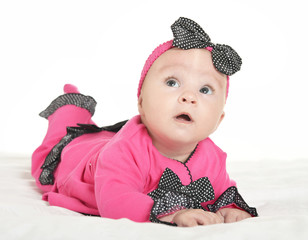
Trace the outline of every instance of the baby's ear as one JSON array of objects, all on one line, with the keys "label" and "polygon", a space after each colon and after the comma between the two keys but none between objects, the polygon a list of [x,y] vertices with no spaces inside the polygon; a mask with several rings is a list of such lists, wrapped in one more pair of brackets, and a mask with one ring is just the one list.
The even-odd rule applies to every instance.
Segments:
[{"label": "baby's ear", "polygon": [[143,100],[142,93],[141,93],[138,99],[138,110],[140,115],[143,116],[144,115],[143,106],[142,107]]},{"label": "baby's ear", "polygon": [[219,123],[220,124],[222,120],[223,120],[225,116],[225,113],[224,110],[220,118]]},{"label": "baby's ear", "polygon": [[216,129],[217,129],[224,118],[225,117],[225,113],[223,110],[223,113],[221,115],[219,120],[218,120],[215,130],[212,132],[216,131]]},{"label": "baby's ear", "polygon": [[217,126],[218,127],[224,118],[225,116],[225,112],[223,110],[223,114],[222,112],[220,119],[219,120],[219,122]]}]

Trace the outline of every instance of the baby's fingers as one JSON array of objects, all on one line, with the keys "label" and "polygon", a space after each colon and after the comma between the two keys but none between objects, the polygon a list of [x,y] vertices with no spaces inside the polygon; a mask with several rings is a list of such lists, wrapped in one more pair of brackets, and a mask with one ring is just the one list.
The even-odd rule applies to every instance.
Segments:
[{"label": "baby's fingers", "polygon": [[202,215],[202,219],[199,223],[199,225],[206,225],[222,223],[224,222],[224,218],[222,216],[215,213],[209,212],[204,212],[203,217]]},{"label": "baby's fingers", "polygon": [[227,223],[237,222],[247,218],[251,217],[251,215],[244,211],[238,209],[234,209],[224,208],[226,209],[222,209],[219,211],[224,217],[224,222]]},{"label": "baby's fingers", "polygon": [[205,211],[201,210],[195,214],[194,217],[195,222],[196,220],[196,225],[193,226],[200,225],[208,225],[222,223],[224,222],[224,220],[222,216],[215,213]]},{"label": "baby's fingers", "polygon": [[215,213],[209,212],[199,209],[188,209],[190,210],[186,210],[182,211],[175,215],[174,219],[173,217],[173,222],[175,222],[178,226],[183,227],[192,227],[200,225],[208,225],[212,224],[223,223],[223,218],[222,216]]}]

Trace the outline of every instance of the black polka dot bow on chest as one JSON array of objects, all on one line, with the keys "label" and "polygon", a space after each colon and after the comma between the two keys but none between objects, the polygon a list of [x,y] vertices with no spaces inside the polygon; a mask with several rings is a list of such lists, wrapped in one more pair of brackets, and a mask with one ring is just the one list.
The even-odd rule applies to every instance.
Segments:
[{"label": "black polka dot bow on chest", "polygon": [[212,60],[215,67],[218,71],[229,76],[233,75],[235,73],[240,70],[242,62],[241,58],[234,49],[227,45],[221,44],[216,44],[212,43],[210,38],[198,24],[192,20],[186,18],[180,17],[171,27],[174,37],[173,46],[185,50],[195,48],[203,48],[212,47]]},{"label": "black polka dot bow on chest", "polygon": [[195,204],[200,204],[200,203],[209,201],[214,199],[214,191],[212,186],[208,178],[204,177],[192,182],[188,185],[182,185],[181,181],[177,175],[170,169],[166,168],[161,178],[157,189],[148,194],[152,199],[160,199],[169,192],[172,192],[185,195],[187,196],[195,202]]}]

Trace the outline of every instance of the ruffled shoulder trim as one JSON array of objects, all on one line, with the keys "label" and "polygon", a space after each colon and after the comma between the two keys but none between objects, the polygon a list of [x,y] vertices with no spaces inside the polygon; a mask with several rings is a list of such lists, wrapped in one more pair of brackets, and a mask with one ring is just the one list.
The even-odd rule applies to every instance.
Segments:
[{"label": "ruffled shoulder trim", "polygon": [[50,115],[51,115],[59,108],[65,105],[75,105],[75,106],[83,108],[89,111],[91,113],[92,117],[95,111],[96,104],[97,104],[94,98],[90,96],[86,96],[82,94],[78,93],[68,93],[62,95],[58,97],[54,100],[51,103],[46,109],[39,114],[42,117],[47,119]]}]

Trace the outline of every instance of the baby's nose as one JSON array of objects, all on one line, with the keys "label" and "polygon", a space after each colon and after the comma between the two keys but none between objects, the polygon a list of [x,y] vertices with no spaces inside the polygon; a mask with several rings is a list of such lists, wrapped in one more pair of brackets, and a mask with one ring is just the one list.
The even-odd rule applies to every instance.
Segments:
[{"label": "baby's nose", "polygon": [[186,92],[184,93],[180,96],[179,101],[181,103],[196,104],[197,104],[197,99],[195,95],[196,94],[194,94],[191,92]]}]

